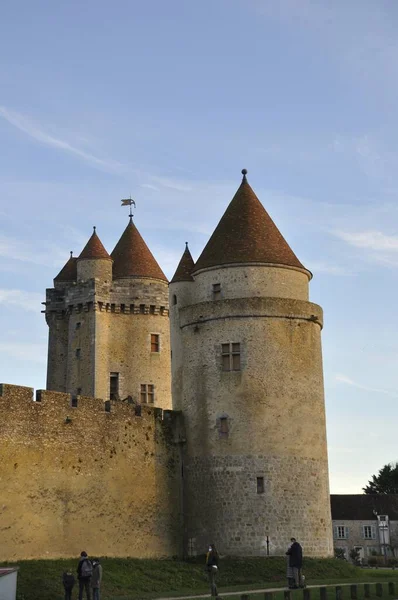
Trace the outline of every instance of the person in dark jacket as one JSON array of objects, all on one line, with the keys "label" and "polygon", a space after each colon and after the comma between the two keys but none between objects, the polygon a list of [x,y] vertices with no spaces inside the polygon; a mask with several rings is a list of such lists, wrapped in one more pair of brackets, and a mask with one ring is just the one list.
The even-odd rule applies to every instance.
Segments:
[{"label": "person in dark jacket", "polygon": [[93,592],[93,600],[100,600],[100,592],[102,576],[102,566],[98,558],[94,558],[92,563],[93,565],[93,573],[91,579],[91,585]]},{"label": "person in dark jacket", "polygon": [[206,569],[208,574],[209,582],[210,586],[211,596],[217,599],[219,598],[217,590],[216,581],[217,576],[218,572],[218,566],[219,558],[218,553],[214,544],[210,544],[206,557]]},{"label": "person in dark jacket", "polygon": [[291,572],[291,577],[292,581],[289,582],[289,586],[294,589],[299,588],[300,584],[300,574],[302,567],[302,562],[303,556],[302,549],[301,545],[297,542],[295,538],[291,538],[292,543],[288,550],[285,554],[289,557],[288,564],[288,576]]},{"label": "person in dark jacket", "polygon": [[93,569],[92,564],[88,557],[87,553],[85,551],[81,552],[80,559],[78,564],[77,571],[79,583],[79,600],[83,600],[83,595],[85,589],[86,595],[87,600],[91,600],[91,590],[90,582],[92,574]]},{"label": "person in dark jacket", "polygon": [[63,585],[65,592],[65,600],[71,600],[72,592],[75,582],[75,578],[73,574],[72,573],[71,569],[67,569],[63,574],[62,579]]}]

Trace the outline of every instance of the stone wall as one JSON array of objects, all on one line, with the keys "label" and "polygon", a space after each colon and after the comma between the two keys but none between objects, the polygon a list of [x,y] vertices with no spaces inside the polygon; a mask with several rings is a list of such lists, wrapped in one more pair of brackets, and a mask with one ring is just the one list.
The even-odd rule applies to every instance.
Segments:
[{"label": "stone wall", "polygon": [[[292,536],[300,540],[307,555],[330,556],[333,552],[330,507],[321,343],[322,311],[320,307],[304,300],[269,297],[250,298],[225,298],[221,300],[196,303],[183,307],[173,306],[171,313],[173,331],[180,336],[179,344],[173,345],[173,404],[182,410],[189,434],[184,455],[184,486],[185,544],[200,553],[211,540],[215,542],[222,553],[246,555],[266,554],[266,538],[268,534],[271,554],[283,554]],[[240,343],[240,369],[236,371],[223,371],[221,350],[224,343]],[[199,276],[193,286],[192,298],[201,297],[196,291]],[[257,480],[263,481],[263,491],[257,489]],[[235,269],[230,269],[230,277],[234,277]]]},{"label": "stone wall", "polygon": [[72,407],[69,394],[39,391],[34,402],[32,389],[2,384],[0,388],[0,405],[2,417],[0,424],[0,525],[0,560],[12,560],[77,556],[85,548],[90,555],[157,557],[177,555],[181,552],[180,458],[177,440],[180,423],[179,413],[144,406],[139,417],[133,405],[119,401],[105,404],[102,400],[85,397],[78,398],[77,407]]}]

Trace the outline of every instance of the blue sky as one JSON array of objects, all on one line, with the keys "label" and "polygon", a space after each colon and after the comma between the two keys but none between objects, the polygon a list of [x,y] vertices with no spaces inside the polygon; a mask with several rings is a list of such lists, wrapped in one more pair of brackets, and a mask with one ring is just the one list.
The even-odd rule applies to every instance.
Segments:
[{"label": "blue sky", "polygon": [[110,252],[128,222],[119,201],[130,194],[138,201],[135,222],[167,275],[171,277],[187,240],[196,259],[240,182],[240,169],[246,166],[251,185],[302,262],[314,273],[310,298],[324,307],[325,315],[323,338],[331,484],[332,493],[359,493],[371,475],[384,464],[397,459],[398,388],[397,383],[398,164],[396,108],[398,104],[398,5],[395,1],[349,0],[204,0],[195,3],[184,0],[49,1],[4,0],[0,28],[0,381],[42,388],[45,384],[47,329],[41,310],[46,290],[72,250],[78,255],[96,224],[98,234]]}]

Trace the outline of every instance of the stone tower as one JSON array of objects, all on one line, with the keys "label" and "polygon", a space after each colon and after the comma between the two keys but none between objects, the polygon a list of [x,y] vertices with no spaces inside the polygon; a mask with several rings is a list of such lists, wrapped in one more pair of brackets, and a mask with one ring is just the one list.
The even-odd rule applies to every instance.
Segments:
[{"label": "stone tower", "polygon": [[308,300],[311,274],[299,261],[250,187],[243,169],[243,181],[195,265],[187,247],[170,285],[173,407],[183,411],[187,434],[183,465],[184,491],[185,548],[189,551],[203,552],[209,542],[214,542],[222,553],[237,555],[266,555],[267,537],[271,554],[284,553],[292,535],[301,542],[307,555],[327,556],[332,554],[332,545],[321,343],[322,309]]},{"label": "stone tower", "polygon": [[46,290],[46,319],[49,326],[49,339],[47,389],[79,395],[99,397],[105,399],[123,399],[130,396],[138,402],[152,404],[166,409],[171,408],[169,307],[168,302],[168,281],[131,219],[110,256],[106,251],[95,230],[78,258],[71,257],[54,280],[54,288]]}]

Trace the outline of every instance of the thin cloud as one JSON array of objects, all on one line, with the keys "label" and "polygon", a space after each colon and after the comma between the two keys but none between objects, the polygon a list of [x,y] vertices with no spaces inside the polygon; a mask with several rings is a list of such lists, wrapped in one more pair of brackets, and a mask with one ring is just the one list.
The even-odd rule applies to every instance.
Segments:
[{"label": "thin cloud", "polygon": [[370,231],[354,232],[335,231],[334,235],[345,241],[351,245],[356,247],[369,249],[375,251],[391,251],[395,252],[398,251],[398,237],[387,235],[380,231],[376,231],[368,230]]},{"label": "thin cloud", "polygon": [[34,248],[31,244],[25,242],[20,239],[14,238],[0,234],[0,257],[43,266],[52,267],[58,267],[66,262],[68,257],[66,252],[62,248],[49,244],[39,250],[35,244]]},{"label": "thin cloud", "polygon": [[392,391],[375,388],[361,384],[342,374],[335,374],[335,380],[340,383],[348,385],[367,392],[372,392],[374,393],[387,395],[394,398],[398,397],[398,393],[392,392]]},{"label": "thin cloud", "polygon": [[0,341],[0,353],[5,353],[8,357],[12,357],[18,360],[42,364],[46,364],[47,349],[45,344],[38,344],[22,342],[7,342],[1,343]]},{"label": "thin cloud", "polygon": [[17,289],[0,289],[0,305],[9,306],[16,306],[23,309],[37,313],[41,307],[41,303],[44,298],[43,294]]},{"label": "thin cloud", "polygon": [[48,134],[40,127],[34,123],[26,116],[0,105],[0,116],[10,124],[37,141],[51,147],[68,152],[98,167],[100,167],[108,171],[119,171],[124,167],[121,163],[117,161],[101,159],[74,146],[66,141]]},{"label": "thin cloud", "polygon": [[353,271],[341,266],[318,261],[304,260],[304,264],[307,265],[311,272],[315,274],[324,274],[336,276],[350,276],[354,274]]}]

